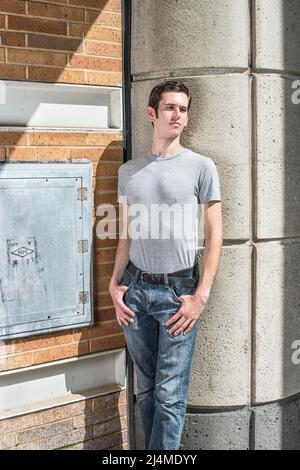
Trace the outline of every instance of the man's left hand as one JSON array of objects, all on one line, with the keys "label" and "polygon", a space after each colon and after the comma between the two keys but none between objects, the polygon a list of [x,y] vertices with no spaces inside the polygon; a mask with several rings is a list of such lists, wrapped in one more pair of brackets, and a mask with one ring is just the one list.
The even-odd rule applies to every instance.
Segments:
[{"label": "man's left hand", "polygon": [[180,308],[175,315],[170,318],[165,324],[166,327],[175,323],[172,327],[168,332],[169,334],[173,334],[173,332],[175,337],[182,332],[185,336],[190,332],[199,318],[203,311],[207,301],[207,298],[203,296],[187,295],[183,295],[178,298],[181,300],[182,304]]}]

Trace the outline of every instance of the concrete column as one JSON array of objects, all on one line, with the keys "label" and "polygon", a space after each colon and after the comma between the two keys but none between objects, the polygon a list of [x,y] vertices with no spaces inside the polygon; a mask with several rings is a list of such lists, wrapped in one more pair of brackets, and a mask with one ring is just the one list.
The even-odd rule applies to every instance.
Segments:
[{"label": "concrete column", "polygon": [[300,233],[299,188],[300,106],[292,103],[292,84],[300,76],[300,3],[296,0],[230,0],[133,0],[132,33],[132,69],[133,159],[151,146],[152,126],[146,119],[145,110],[150,91],[155,84],[166,79],[180,78],[188,85],[193,97],[188,128],[183,136],[184,145],[213,159],[217,166],[220,177],[224,224],[224,243],[219,269],[210,298],[203,315],[197,343],[190,389],[188,413],[183,438],[183,449],[197,449],[300,448],[300,426],[299,411],[300,367],[292,363],[292,343],[300,337],[300,286],[299,249]]}]

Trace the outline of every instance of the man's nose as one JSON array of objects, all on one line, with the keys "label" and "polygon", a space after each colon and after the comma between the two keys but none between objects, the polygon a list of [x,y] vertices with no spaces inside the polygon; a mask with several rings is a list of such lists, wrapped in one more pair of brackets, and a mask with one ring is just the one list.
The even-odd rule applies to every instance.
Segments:
[{"label": "man's nose", "polygon": [[176,116],[179,116],[180,114],[180,112],[179,107],[174,107],[174,113],[172,113]]}]

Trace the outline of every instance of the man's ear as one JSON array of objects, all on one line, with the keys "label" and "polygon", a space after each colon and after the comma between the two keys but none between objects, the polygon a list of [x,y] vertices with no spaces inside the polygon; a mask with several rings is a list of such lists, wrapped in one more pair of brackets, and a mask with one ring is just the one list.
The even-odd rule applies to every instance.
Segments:
[{"label": "man's ear", "polygon": [[149,120],[154,123],[155,117],[156,117],[155,114],[155,110],[150,106],[148,106],[147,109],[146,113]]}]

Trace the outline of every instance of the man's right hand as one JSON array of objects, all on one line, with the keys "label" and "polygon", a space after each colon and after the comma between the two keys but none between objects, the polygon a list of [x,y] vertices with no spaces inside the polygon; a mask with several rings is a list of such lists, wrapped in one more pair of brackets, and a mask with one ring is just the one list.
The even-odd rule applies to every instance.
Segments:
[{"label": "man's right hand", "polygon": [[115,309],[117,321],[120,326],[124,325],[128,326],[129,323],[133,323],[134,312],[133,312],[127,307],[123,301],[123,297],[128,287],[124,285],[117,285],[109,289]]}]

